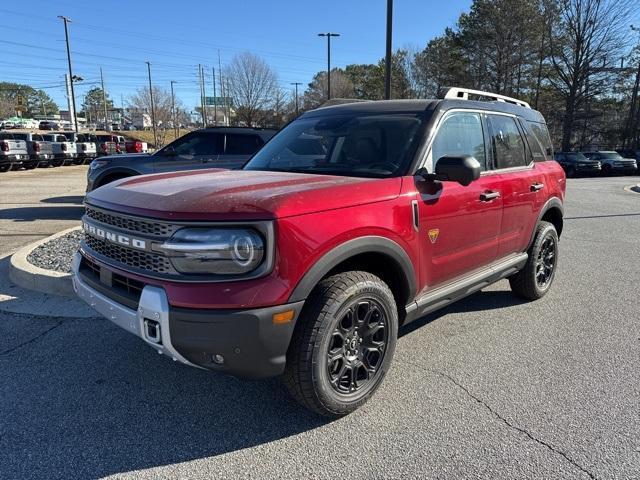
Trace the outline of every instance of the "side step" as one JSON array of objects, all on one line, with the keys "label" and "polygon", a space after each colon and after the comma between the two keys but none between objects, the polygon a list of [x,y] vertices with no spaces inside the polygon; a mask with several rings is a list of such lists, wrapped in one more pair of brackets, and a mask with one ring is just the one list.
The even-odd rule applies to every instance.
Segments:
[{"label": "side step", "polygon": [[521,253],[502,260],[441,286],[435,288],[417,299],[406,307],[406,315],[405,324],[476,292],[487,286],[511,275],[523,268],[527,261],[528,253]]}]

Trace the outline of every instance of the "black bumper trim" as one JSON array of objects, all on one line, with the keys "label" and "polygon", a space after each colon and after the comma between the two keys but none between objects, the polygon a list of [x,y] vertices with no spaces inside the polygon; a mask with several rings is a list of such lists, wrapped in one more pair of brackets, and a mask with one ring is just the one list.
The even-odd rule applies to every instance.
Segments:
[{"label": "black bumper trim", "polygon": [[[169,322],[173,346],[182,356],[194,364],[210,370],[224,372],[246,378],[265,378],[279,375],[283,373],[286,361],[286,356],[296,323],[305,301],[270,307],[246,310],[204,310],[170,307]],[[284,324],[273,324],[272,318],[273,314],[285,311],[293,308],[295,313],[292,321]],[[222,364],[215,363],[213,359],[214,355],[221,355],[225,358]]]}]

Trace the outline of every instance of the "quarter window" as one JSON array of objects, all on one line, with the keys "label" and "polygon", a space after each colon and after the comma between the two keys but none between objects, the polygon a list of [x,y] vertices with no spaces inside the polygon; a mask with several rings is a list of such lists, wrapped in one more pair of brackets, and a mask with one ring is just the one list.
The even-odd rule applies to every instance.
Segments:
[{"label": "quarter window", "polygon": [[491,130],[491,138],[496,157],[496,168],[501,169],[527,166],[524,141],[523,140],[514,118],[502,115],[489,115],[488,117]]},{"label": "quarter window", "polygon": [[472,112],[456,112],[447,116],[440,127],[432,144],[431,153],[434,171],[438,160],[445,156],[472,156],[476,158],[480,164],[483,171],[487,169],[486,152],[482,124],[480,114]]}]

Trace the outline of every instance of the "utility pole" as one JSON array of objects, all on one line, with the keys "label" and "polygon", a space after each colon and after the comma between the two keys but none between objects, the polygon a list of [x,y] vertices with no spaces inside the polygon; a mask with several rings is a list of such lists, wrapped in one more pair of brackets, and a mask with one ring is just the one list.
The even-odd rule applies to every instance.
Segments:
[{"label": "utility pole", "polygon": [[213,89],[214,107],[214,126],[217,126],[217,98],[216,93],[215,72],[215,67],[212,67],[212,85]]},{"label": "utility pole", "polygon": [[152,118],[152,122],[154,137],[154,147],[158,149],[158,145],[157,130],[155,116],[155,108],[153,96],[152,84],[151,77],[150,62],[146,62],[148,69],[148,74],[149,88],[151,107]]},{"label": "utility pole", "polygon": [[222,73],[221,64],[220,50],[218,48],[218,63],[219,67],[218,70],[219,74],[220,92],[223,99],[223,121],[226,115],[226,122],[224,122],[228,127],[229,123],[229,117],[230,113],[226,109],[226,99]]},{"label": "utility pole", "polygon": [[391,80],[392,58],[392,26],[393,4],[393,0],[387,0],[387,8],[386,31],[386,45],[385,68],[385,99],[388,100],[391,98]]},{"label": "utility pole", "polygon": [[70,46],[68,32],[68,27],[67,25],[71,20],[64,16],[58,16],[58,18],[62,19],[64,24],[65,35],[67,55],[68,64],[69,80],[70,81],[72,112],[69,113],[73,116],[75,131],[78,134],[78,125],[76,113],[75,94],[74,95],[73,78],[72,67],[70,50]]},{"label": "utility pole", "polygon": [[201,108],[201,115],[202,125],[204,129],[206,126],[205,103],[204,94],[203,82],[202,69],[202,65],[198,64],[199,86],[200,86]]},{"label": "utility pole", "polygon": [[171,92],[172,112],[173,125],[175,134],[175,138],[179,137],[178,136],[177,118],[176,113],[175,106],[174,85],[176,81],[171,80],[170,83]]},{"label": "utility pole", "polygon": [[205,128],[208,124],[208,116],[206,108],[207,108],[206,86],[205,67],[204,69],[204,65],[201,70],[202,80],[202,86],[204,105],[204,118]]},{"label": "utility pole", "polygon": [[104,81],[102,67],[100,67],[101,86],[102,92],[103,101],[104,113],[104,118],[105,130],[109,132],[111,131],[111,125],[108,124],[107,115],[107,109],[106,94],[104,85]]},{"label": "utility pole", "polygon": [[293,82],[290,84],[295,86],[295,101],[296,117],[300,116],[299,115],[298,93],[298,86],[303,84],[300,82]]},{"label": "utility pole", "polygon": [[331,54],[331,43],[330,41],[331,37],[337,37],[341,35],[338,33],[334,33],[328,32],[326,33],[319,33],[318,36],[327,38],[327,100],[331,100],[331,83],[330,79],[331,71],[331,60],[330,62]]}]

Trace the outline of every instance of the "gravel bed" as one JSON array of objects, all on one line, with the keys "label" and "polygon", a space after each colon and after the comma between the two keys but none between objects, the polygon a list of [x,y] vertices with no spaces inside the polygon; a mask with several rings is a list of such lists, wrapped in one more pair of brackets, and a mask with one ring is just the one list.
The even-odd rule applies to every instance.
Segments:
[{"label": "gravel bed", "polygon": [[79,243],[85,234],[80,230],[75,230],[41,245],[32,251],[27,257],[27,261],[36,266],[44,269],[57,271],[66,273],[70,273],[73,254],[78,250]]}]

